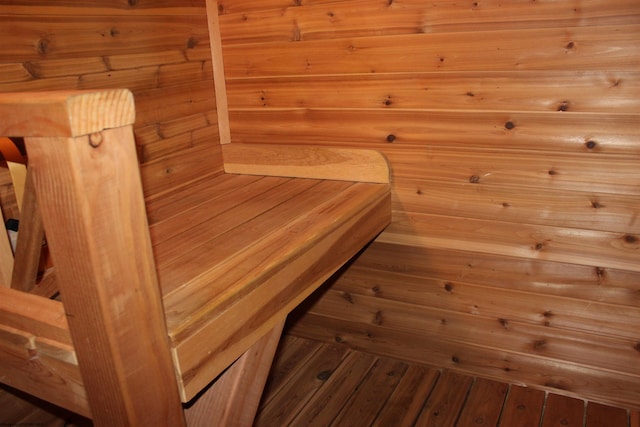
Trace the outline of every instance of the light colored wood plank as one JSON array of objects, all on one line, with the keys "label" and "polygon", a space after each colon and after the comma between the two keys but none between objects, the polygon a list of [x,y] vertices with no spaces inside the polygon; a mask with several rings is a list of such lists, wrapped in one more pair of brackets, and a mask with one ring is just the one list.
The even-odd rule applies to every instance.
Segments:
[{"label": "light colored wood plank", "polygon": [[214,145],[199,147],[188,149],[147,162],[140,167],[141,178],[143,183],[145,197],[157,197],[171,192],[176,188],[183,186],[209,175],[218,175],[222,173],[222,161],[220,148]]},{"label": "light colored wood plank", "polygon": [[[356,299],[361,295],[369,298],[376,297],[383,305],[385,300],[401,302],[418,305],[435,309],[474,314],[491,317],[495,320],[500,319],[506,328],[510,321],[520,322],[548,327],[559,327],[564,329],[598,331],[604,336],[614,330],[619,331],[614,335],[622,335],[633,341],[633,326],[624,324],[624,319],[635,318],[638,314],[637,307],[633,307],[635,300],[625,301],[626,293],[620,292],[620,305],[613,305],[583,297],[583,299],[547,295],[530,291],[521,291],[502,288],[487,287],[464,282],[443,280],[405,274],[393,275],[382,270],[363,270],[353,268],[338,279],[332,289],[342,295],[344,299]],[[587,306],[594,311],[590,313],[584,313]],[[405,285],[401,288],[397,286],[399,282]],[[599,294],[594,292],[596,299]]]},{"label": "light colored wood plank", "polygon": [[366,1],[357,0],[328,4],[324,2],[305,2],[292,8],[290,3],[267,5],[253,9],[234,4],[224,8],[224,13],[221,17],[223,41],[228,44],[281,41],[304,41],[322,39],[425,33],[464,31],[477,31],[530,28],[615,25],[637,23],[638,11],[634,4],[627,0],[608,2],[603,0],[557,4],[552,2],[534,6],[524,1],[513,1],[507,4],[494,0],[463,8],[447,0],[433,1],[427,4],[418,0],[402,0],[389,4],[387,0]]},{"label": "light colored wood plank", "polygon": [[[635,114],[639,109],[640,75],[636,72],[613,72],[609,70],[599,72],[539,71],[436,72],[359,75],[293,76],[269,78],[248,78],[230,79],[227,83],[229,108],[233,110],[268,109],[290,109],[294,108],[329,109],[347,106],[354,109],[384,110],[385,114],[398,109],[413,109],[428,110],[444,119],[448,117],[439,110],[457,110],[466,128],[477,123],[464,116],[460,110],[473,110],[474,114],[491,111],[518,111],[518,115],[531,125],[539,123],[531,115],[527,116],[521,112],[557,112],[562,109],[574,113],[585,113]],[[441,139],[445,134],[445,125],[431,124],[440,130],[434,140]],[[403,141],[413,141],[407,127],[400,133]],[[565,115],[553,121],[556,128],[568,119]],[[550,123],[550,117],[539,118]],[[348,117],[355,114],[343,111]],[[422,124],[415,120],[414,127]],[[403,116],[397,114],[395,121]],[[424,139],[432,134],[423,134]],[[475,133],[478,138],[484,135]]]},{"label": "light colored wood plank", "polygon": [[492,254],[544,260],[640,272],[640,252],[640,238],[638,240],[636,227],[632,227],[625,233],[615,233],[557,227],[539,226],[525,224],[421,214],[397,214],[394,223],[378,238],[380,242],[414,246],[421,246],[471,251]]},{"label": "light colored wood plank", "polygon": [[[546,321],[554,316],[550,310],[545,318],[543,313],[537,322],[521,322],[504,317],[485,317],[480,306],[472,300],[463,311],[457,312],[409,303],[399,303],[363,295],[349,294],[328,290],[317,302],[308,308],[308,313],[341,320],[374,324],[398,331],[412,331],[416,334],[423,333],[443,339],[448,339],[475,345],[483,345],[490,348],[546,357],[562,361],[598,366],[640,377],[640,368],[629,367],[637,356],[636,341],[632,331],[633,327],[628,328],[627,337],[622,339],[604,335],[609,328],[603,328],[601,337],[594,341],[592,337],[591,326],[585,326],[583,330],[572,330],[569,336],[563,328],[552,327],[553,320]],[[583,308],[590,303],[584,302]],[[446,294],[441,298],[447,298]]]},{"label": "light colored wood plank", "polygon": [[[10,240],[8,235],[0,236],[0,288],[11,288],[12,276],[14,268],[14,256]],[[0,220],[4,223],[6,222],[0,212]]]},{"label": "light colored wood plank", "polygon": [[401,35],[390,37],[381,36],[349,39],[269,43],[269,50],[259,43],[225,46],[225,71],[227,78],[325,74],[335,74],[337,69],[343,74],[442,71],[492,71],[568,69],[579,71],[616,69],[620,71],[635,71],[640,63],[632,58],[638,58],[640,41],[637,25],[625,25],[620,27],[601,26],[597,36],[590,27],[485,31],[480,39],[474,31],[451,34],[443,33]]},{"label": "light colored wood plank", "polygon": [[[293,221],[300,213],[301,204],[294,206],[295,200],[306,199],[311,188],[319,187],[309,202],[325,202],[332,197],[327,185],[323,190],[317,182],[276,178],[256,181],[237,191],[230,190],[222,199],[214,199],[186,212],[193,223],[178,226],[179,234],[175,233],[170,225],[175,222],[179,222],[179,218],[159,225],[159,230],[153,230],[154,252],[157,258],[161,286],[166,296],[199,275],[204,274],[214,266],[232,260],[253,242],[257,242],[277,232],[285,220]],[[250,234],[238,232],[243,227],[251,227],[260,233]],[[159,234],[166,230],[170,231],[174,238]],[[243,178],[239,177],[234,181],[241,182]]]},{"label": "light colored wood plank", "polygon": [[3,383],[57,405],[89,417],[91,412],[77,363],[73,356],[71,346],[51,340],[47,342],[38,341],[28,327],[22,330],[2,325],[0,329],[0,373]]},{"label": "light colored wood plank", "polygon": [[216,380],[196,401],[185,413],[187,424],[191,427],[203,427],[215,425],[234,427],[252,426],[262,393],[284,324],[284,318],[269,333],[257,341]]},{"label": "light colored wood plank", "polygon": [[[131,126],[103,131],[90,137],[68,138],[30,138],[26,141],[49,246],[55,260],[59,287],[64,297],[65,308],[95,425],[164,424],[185,425],[166,337],[165,322],[148,231],[146,216]],[[137,247],[136,256],[131,256],[130,247]],[[114,224],[118,224],[120,233],[113,233]]]},{"label": "light colored wood plank", "polygon": [[[213,85],[211,80],[192,82],[144,90],[135,91],[136,103],[136,125],[145,125],[174,120],[187,116],[198,114],[205,114],[216,111],[216,103],[213,91]],[[213,139],[212,143],[217,143],[217,139]]]},{"label": "light colored wood plank", "polygon": [[4,118],[0,127],[0,134],[8,136],[37,137],[70,137],[86,135],[108,129],[132,124],[135,119],[135,109],[132,95],[129,90],[107,90],[99,92],[59,92],[39,93],[33,97],[26,97],[22,94],[16,93],[5,93],[0,95],[0,115]]},{"label": "light colored wood plank", "polygon": [[[165,10],[166,15],[139,15],[129,14],[117,16],[100,14],[98,10],[76,7],[72,9],[84,11],[85,16],[71,14],[54,16],[46,15],[47,9],[35,8],[31,7],[31,15],[0,15],[0,35],[6,43],[0,55],[1,61],[14,61],[19,58],[24,61],[39,60],[46,58],[59,59],[73,57],[95,57],[96,51],[105,56],[137,53],[143,51],[158,51],[183,50],[187,47],[185,42],[191,39],[190,43],[208,43],[208,38],[204,10],[200,9],[196,15],[172,15]],[[42,28],[47,28],[46,34],[42,34]]]},{"label": "light colored wood plank", "polygon": [[[262,178],[255,176],[236,176],[229,174],[222,174],[214,178],[206,177],[175,189],[170,193],[164,194],[159,197],[148,198],[146,203],[149,221],[152,232],[166,222],[173,222],[177,218],[183,216],[186,212],[193,211],[188,217],[192,217],[201,206],[206,204],[212,199],[230,197],[231,193],[239,191]],[[172,227],[178,225],[174,223]]]},{"label": "light colored wood plank", "polygon": [[83,2],[81,7],[76,3],[72,1],[64,1],[58,2],[55,6],[41,5],[34,7],[32,2],[19,0],[9,5],[5,6],[1,9],[3,14],[10,15],[42,15],[83,16],[108,15],[106,16],[121,15],[166,15],[170,16],[177,15],[197,15],[202,13],[203,1],[195,0],[191,2],[189,7],[185,7],[183,2],[177,1],[170,1],[164,0],[159,3],[145,3],[132,5],[128,3],[116,3],[108,4],[98,1],[89,1]]},{"label": "light colored wood plank", "polygon": [[541,427],[566,426],[584,426],[585,401],[583,400],[555,394],[550,394],[547,397]]},{"label": "light colored wood plank", "polygon": [[14,289],[0,288],[0,324],[17,330],[26,331],[35,336],[57,341],[70,346],[72,343],[66,316],[62,304],[57,301],[18,291]]},{"label": "light colored wood plank", "polygon": [[581,192],[545,189],[538,191],[517,186],[504,186],[488,184],[480,185],[473,185],[469,183],[455,183],[395,178],[393,183],[394,209],[398,211],[419,212],[431,214],[498,220],[509,222],[546,225],[625,233],[638,228],[633,218],[638,197],[592,192]]},{"label": "light colored wood plank", "polygon": [[622,427],[627,426],[629,422],[628,417],[627,410],[622,408],[617,408],[593,402],[587,402],[587,406],[585,420],[585,427]]},{"label": "light colored wood plank", "polygon": [[223,55],[220,31],[220,24],[218,14],[219,8],[217,0],[206,0],[207,21],[209,31],[211,54],[211,58],[213,65],[213,74],[215,90],[220,137],[221,144],[227,144],[231,142],[231,133],[229,124],[228,105],[226,89],[226,82]]},{"label": "light colored wood plank", "polygon": [[412,364],[408,366],[407,370],[400,381],[398,385],[372,424],[372,426],[383,427],[392,425],[400,427],[405,427],[413,426],[422,409],[440,374],[435,368],[429,368]]},{"label": "light colored wood plank", "polygon": [[[274,233],[242,251],[242,256],[203,272],[188,286],[164,297],[167,319],[174,345],[174,359],[185,384],[185,397],[199,389],[198,384],[216,374],[246,348],[254,335],[264,333],[261,329],[268,328],[273,317],[288,312],[296,306],[360,249],[364,243],[369,241],[389,222],[388,201],[385,188],[374,184],[356,184],[329,202],[318,206]],[[222,322],[234,326],[220,331],[215,322]],[[284,258],[274,248],[282,248],[292,251]],[[212,351],[202,352],[202,343],[206,343]],[[202,302],[215,299],[215,303],[202,306]],[[288,260],[287,269],[278,267]],[[252,318],[250,325],[241,320]],[[235,345],[229,345],[228,339],[234,339]]]},{"label": "light colored wood plank", "polygon": [[[376,271],[383,277],[385,272],[391,276],[397,271],[407,275],[436,279],[442,281],[441,287],[447,282],[460,282],[483,285],[497,288],[536,292],[540,294],[594,300],[622,305],[637,305],[640,301],[635,293],[635,285],[640,278],[638,273],[612,269],[596,268],[572,264],[550,263],[537,260],[509,257],[503,257],[473,252],[432,248],[410,247],[383,244],[376,242],[357,260],[357,264]],[[496,280],[496,272],[500,272],[500,280]]]},{"label": "light colored wood plank", "polygon": [[456,425],[462,427],[466,426],[485,425],[497,425],[509,387],[507,384],[481,378],[476,378],[471,388],[464,406]]},{"label": "light colored wood plank", "polygon": [[232,173],[326,179],[381,183],[390,183],[390,174],[389,165],[383,155],[377,151],[304,146],[296,146],[244,144],[228,144],[223,147],[224,168],[227,173]]},{"label": "light colored wood plank", "polygon": [[[373,108],[359,109],[351,107],[348,99],[343,98],[343,102],[334,105],[330,108],[272,108],[230,109],[230,118],[234,142],[252,143],[313,144],[360,146],[388,151],[421,147],[428,143],[432,149],[448,147],[461,149],[518,150],[520,155],[539,152],[548,156],[547,152],[567,153],[575,157],[582,154],[591,154],[596,157],[600,154],[637,155],[640,151],[633,142],[639,135],[636,114],[586,113],[560,114],[556,112],[537,112],[518,111],[519,107],[509,106],[507,111],[485,111],[475,106],[447,110],[438,108],[427,109]],[[271,93],[267,85],[261,91]],[[425,91],[419,87],[414,87],[414,91]],[[314,85],[312,79],[307,84]]]},{"label": "light colored wood plank", "polygon": [[524,427],[539,427],[545,400],[545,391],[539,390],[513,385],[511,385],[502,412],[499,425],[503,427],[507,427],[516,425]]},{"label": "light colored wood plank", "polygon": [[420,416],[416,422],[416,427],[425,426],[450,426],[455,424],[464,405],[467,394],[472,384],[472,378],[448,371],[444,371],[437,382],[433,392],[427,401]]},{"label": "light colored wood plank", "polygon": [[40,210],[36,199],[35,190],[32,177],[32,173],[28,168],[26,178],[20,223],[19,236],[16,247],[14,267],[11,282],[11,287],[22,291],[29,292],[35,287],[39,269],[44,237],[44,230]]}]

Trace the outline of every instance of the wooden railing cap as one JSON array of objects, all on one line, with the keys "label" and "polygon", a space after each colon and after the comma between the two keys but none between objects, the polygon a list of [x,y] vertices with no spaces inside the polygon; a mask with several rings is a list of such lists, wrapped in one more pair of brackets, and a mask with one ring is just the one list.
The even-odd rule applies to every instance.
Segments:
[{"label": "wooden railing cap", "polygon": [[132,93],[126,89],[111,89],[107,90],[75,91],[29,92],[0,94],[0,136],[29,137],[76,137],[95,133],[107,129],[133,124],[135,119],[135,107]]}]

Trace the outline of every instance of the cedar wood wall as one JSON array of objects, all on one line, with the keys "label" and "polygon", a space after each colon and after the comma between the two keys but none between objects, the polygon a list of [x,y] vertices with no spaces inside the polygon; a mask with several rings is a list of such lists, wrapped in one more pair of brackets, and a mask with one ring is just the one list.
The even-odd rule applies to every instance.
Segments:
[{"label": "cedar wood wall", "polygon": [[232,142],[325,144],[375,148],[387,154],[393,169],[393,224],[362,255],[293,325],[292,333],[485,376],[640,406],[640,87],[640,3],[636,0],[531,1],[515,0],[301,0],[219,0],[219,8]]},{"label": "cedar wood wall", "polygon": [[[557,389],[592,398],[640,406],[640,221],[638,217],[640,194],[640,4],[635,0],[529,1],[354,0],[349,1],[221,0],[219,6],[232,142],[330,144],[380,149],[389,157],[394,173],[394,223],[293,324],[292,333],[344,343],[366,350],[515,382]],[[217,124],[204,0],[55,1],[0,1],[0,91],[120,87],[133,89],[139,111],[135,130],[147,197],[155,197],[203,174],[220,172]]]}]

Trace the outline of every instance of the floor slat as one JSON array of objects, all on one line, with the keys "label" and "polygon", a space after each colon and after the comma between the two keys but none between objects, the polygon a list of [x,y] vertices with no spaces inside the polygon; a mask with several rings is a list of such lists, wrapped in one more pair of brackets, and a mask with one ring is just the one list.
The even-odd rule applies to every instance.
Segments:
[{"label": "floor slat", "polygon": [[398,386],[372,425],[378,427],[386,427],[390,426],[407,427],[413,426],[424,404],[432,390],[439,376],[439,372],[436,368],[431,368],[415,365],[410,365],[398,385]]},{"label": "floor slat", "polygon": [[585,427],[614,427],[626,424],[627,423],[628,417],[627,411],[620,408],[616,408],[593,402],[589,402],[587,407]]},{"label": "floor slat", "polygon": [[470,388],[473,383],[473,378],[449,371],[445,371],[438,381],[432,394],[427,401],[425,406],[421,414],[416,423],[416,426],[436,426],[449,427],[455,424],[463,407]]},{"label": "floor slat", "polygon": [[546,405],[544,410],[542,427],[583,427],[584,422],[585,402],[582,400],[561,395],[553,394],[549,394],[546,401]]},{"label": "floor slat", "polygon": [[[310,340],[286,336],[276,357],[255,427],[313,426],[402,427],[424,426],[461,427],[475,426],[526,427],[640,427],[640,412],[617,408],[545,391],[478,378],[443,369],[405,362],[352,350],[337,344],[323,344]],[[342,356],[325,359],[334,347],[344,349]]]},{"label": "floor slat", "polygon": [[511,386],[506,400],[503,409],[500,421],[500,427],[509,427],[513,426],[530,427],[539,427],[545,400],[545,392],[540,390],[517,386]]},{"label": "floor slat", "polygon": [[477,378],[472,386],[457,425],[462,427],[483,425],[486,426],[493,426],[497,425],[503,405],[508,389],[508,385],[500,382]]}]

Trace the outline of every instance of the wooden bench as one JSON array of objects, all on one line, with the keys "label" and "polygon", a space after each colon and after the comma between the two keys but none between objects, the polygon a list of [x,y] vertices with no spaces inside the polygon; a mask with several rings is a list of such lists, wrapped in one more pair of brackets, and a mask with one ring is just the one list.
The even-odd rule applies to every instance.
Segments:
[{"label": "wooden bench", "polygon": [[[225,173],[209,173],[162,196],[144,201],[132,130],[135,117],[133,97],[128,90],[0,94],[0,135],[25,138],[29,159],[28,172],[34,184],[62,302],[11,289],[7,282],[0,289],[0,382],[94,419],[95,425],[184,425],[183,407],[190,425],[250,425],[287,314],[388,225],[391,215],[389,172],[385,159],[378,152],[333,148],[228,144],[222,145]],[[21,228],[18,243],[30,233]],[[16,269],[27,261],[15,258]]]}]

